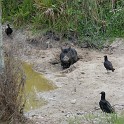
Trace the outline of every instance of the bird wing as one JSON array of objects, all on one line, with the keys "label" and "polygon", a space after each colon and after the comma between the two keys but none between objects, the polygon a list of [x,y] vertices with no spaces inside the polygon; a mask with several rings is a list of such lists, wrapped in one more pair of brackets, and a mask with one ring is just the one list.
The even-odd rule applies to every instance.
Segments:
[{"label": "bird wing", "polygon": [[108,101],[106,101],[106,104],[108,108],[109,108],[111,112],[115,112],[115,110],[114,109]]},{"label": "bird wing", "polygon": [[105,68],[109,69],[113,69],[112,63],[109,61],[105,61],[104,64]]},{"label": "bird wing", "polygon": [[112,64],[109,60],[108,63],[108,65],[113,68]]},{"label": "bird wing", "polygon": [[102,111],[104,111],[103,105],[101,100],[99,103],[99,105]]},{"label": "bird wing", "polygon": [[107,100],[100,100],[99,104],[101,109],[102,109],[103,112],[111,113],[115,111],[114,110],[111,105]]}]

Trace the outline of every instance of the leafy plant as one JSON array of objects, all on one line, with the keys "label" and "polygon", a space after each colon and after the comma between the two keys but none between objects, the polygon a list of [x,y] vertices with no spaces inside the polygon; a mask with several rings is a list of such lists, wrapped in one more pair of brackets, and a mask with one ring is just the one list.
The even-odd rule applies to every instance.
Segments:
[{"label": "leafy plant", "polygon": [[122,0],[117,1],[113,3],[112,0],[106,1],[108,0],[60,0],[62,1],[56,0],[8,0],[2,0],[3,20],[3,22],[8,21],[13,22],[15,26],[21,26],[27,24],[33,25],[33,29],[43,29],[41,30],[51,29],[55,31],[56,32],[60,32],[63,34],[68,34],[69,31],[72,30],[77,34],[78,34],[78,38],[83,40],[86,36],[90,37],[92,44],[94,44],[94,40],[98,44],[102,44],[99,42],[102,42],[104,38],[105,39],[112,37],[123,37],[124,35],[123,24],[124,26],[124,11],[123,7],[124,5],[124,1]]}]

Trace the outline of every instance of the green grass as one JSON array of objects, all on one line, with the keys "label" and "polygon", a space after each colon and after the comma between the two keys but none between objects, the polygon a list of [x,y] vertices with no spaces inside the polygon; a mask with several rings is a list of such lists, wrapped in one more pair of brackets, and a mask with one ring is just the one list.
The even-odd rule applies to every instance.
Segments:
[{"label": "green grass", "polygon": [[124,37],[124,29],[123,31],[124,23],[124,1],[120,0],[116,2],[117,8],[115,12],[113,12],[111,0],[110,1],[100,0],[22,0],[24,1],[16,0],[2,0],[2,7],[3,15],[2,19],[3,23],[7,21],[12,23],[17,27],[19,27],[23,25],[31,25],[32,28],[36,30],[49,30],[51,29],[62,34],[67,33],[67,35],[70,30],[73,30],[78,36],[81,41],[86,41],[84,40],[87,36],[89,36],[91,40],[87,41],[93,44],[97,45],[101,48],[102,45],[106,39],[113,37]]},{"label": "green grass", "polygon": [[100,114],[96,113],[98,114],[88,114],[77,116],[79,115],[73,116],[68,118],[68,124],[81,124],[85,123],[90,124],[124,124],[124,116],[119,116],[116,114],[103,114],[105,113]]}]

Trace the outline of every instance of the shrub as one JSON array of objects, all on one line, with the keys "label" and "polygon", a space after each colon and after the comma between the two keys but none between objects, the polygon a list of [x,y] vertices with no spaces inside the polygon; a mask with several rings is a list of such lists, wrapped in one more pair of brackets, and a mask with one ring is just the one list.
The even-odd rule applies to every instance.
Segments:
[{"label": "shrub", "polygon": [[25,80],[25,76],[21,68],[19,61],[15,59],[12,55],[12,54],[8,53],[10,54],[6,54],[5,61],[5,66],[4,70],[2,74],[0,74],[0,118],[1,122],[6,121],[13,124],[18,123],[24,119],[23,113],[23,109],[25,104],[24,99],[24,90]]}]

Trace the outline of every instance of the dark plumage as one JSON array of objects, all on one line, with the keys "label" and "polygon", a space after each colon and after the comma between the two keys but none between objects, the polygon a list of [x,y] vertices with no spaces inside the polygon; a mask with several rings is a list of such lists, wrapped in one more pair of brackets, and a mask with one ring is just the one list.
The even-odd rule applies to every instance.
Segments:
[{"label": "dark plumage", "polygon": [[112,113],[116,111],[114,109],[109,102],[105,99],[105,92],[103,91],[99,94],[101,94],[101,99],[99,103],[99,105],[102,111],[108,113]]},{"label": "dark plumage", "polygon": [[9,24],[7,24],[7,29],[6,27],[5,32],[8,36],[12,34],[13,31],[12,28],[11,29]]},{"label": "dark plumage", "polygon": [[108,70],[112,70],[113,73],[115,69],[113,67],[111,62],[109,61],[108,60],[107,56],[104,56],[104,67],[106,68],[107,72]]}]

